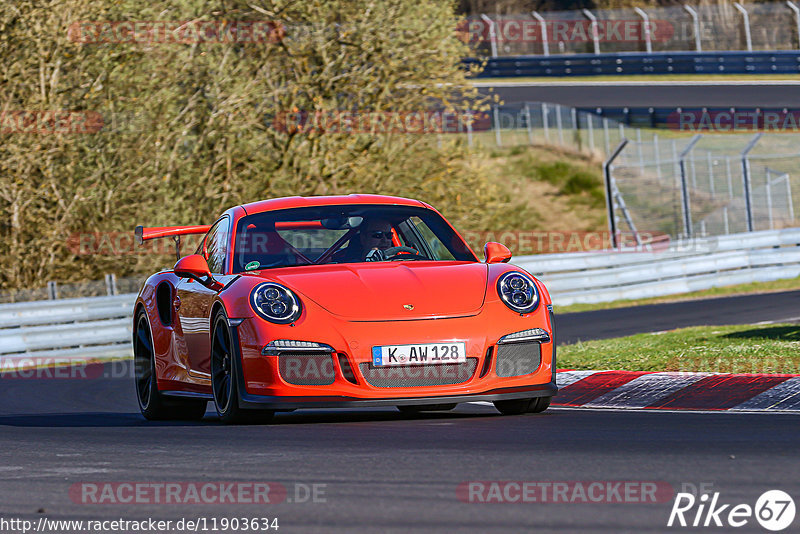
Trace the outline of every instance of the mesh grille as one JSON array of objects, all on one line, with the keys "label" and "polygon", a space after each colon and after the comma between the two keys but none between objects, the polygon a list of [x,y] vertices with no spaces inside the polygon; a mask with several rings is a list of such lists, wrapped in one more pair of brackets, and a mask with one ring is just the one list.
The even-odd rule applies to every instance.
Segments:
[{"label": "mesh grille", "polygon": [[541,347],[539,343],[534,342],[500,345],[498,347],[496,362],[496,374],[500,377],[508,377],[525,375],[534,373],[540,365],[541,359]]},{"label": "mesh grille", "polygon": [[395,387],[415,387],[459,384],[467,381],[474,375],[478,359],[468,357],[466,363],[437,365],[409,366],[395,366],[383,368],[377,368],[368,363],[361,363],[359,367],[361,374],[368,383],[374,387],[388,388]]},{"label": "mesh grille", "polygon": [[282,353],[279,357],[279,371],[282,379],[290,384],[299,385],[330,385],[334,383],[335,373],[332,354]]}]

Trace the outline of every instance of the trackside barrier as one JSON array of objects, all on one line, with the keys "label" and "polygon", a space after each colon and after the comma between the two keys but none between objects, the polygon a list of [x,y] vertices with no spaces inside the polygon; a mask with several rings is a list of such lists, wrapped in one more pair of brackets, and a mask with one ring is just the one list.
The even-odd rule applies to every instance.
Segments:
[{"label": "trackside barrier", "polygon": [[648,251],[642,248],[590,253],[525,256],[514,258],[512,262],[542,279],[551,293],[554,303],[562,306],[577,303],[591,303],[669,295],[742,283],[761,282],[800,277],[800,228],[747,233],[677,242],[662,251]]},{"label": "trackside barrier", "polygon": [[499,57],[486,59],[466,58],[463,62],[466,67],[486,61],[485,69],[476,77],[484,78],[614,75],[651,74],[795,74],[800,72],[800,50],[772,51],[666,52],[647,53],[628,52],[601,54],[575,54],[560,56],[546,56],[542,55]]},{"label": "trackside barrier", "polygon": [[[647,246],[616,251],[552,254],[516,257],[511,261],[542,279],[548,287],[557,306],[669,295],[727,285],[800,277],[800,227],[697,239],[672,243],[661,250],[648,250]],[[98,359],[129,357],[132,352],[130,344],[134,293],[114,296],[41,301],[0,305],[0,371],[4,361],[53,358]]]}]

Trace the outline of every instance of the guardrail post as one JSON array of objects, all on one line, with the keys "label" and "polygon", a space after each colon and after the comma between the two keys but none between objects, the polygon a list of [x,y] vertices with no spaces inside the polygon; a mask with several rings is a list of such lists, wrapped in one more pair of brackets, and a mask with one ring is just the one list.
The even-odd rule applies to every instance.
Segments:
[{"label": "guardrail post", "polygon": [[798,40],[798,49],[800,49],[800,9],[795,3],[790,0],[786,1],[788,7],[794,12],[796,28]]},{"label": "guardrail post", "polygon": [[53,281],[48,281],[47,284],[48,299],[53,300],[58,299],[58,295],[57,282]]},{"label": "guardrail post", "polygon": [[733,4],[736,9],[742,14],[745,33],[745,36],[747,51],[752,52],[752,43],[751,32],[750,28],[749,15],[746,9],[738,2],[734,2]]},{"label": "guardrail post", "polygon": [[691,17],[693,22],[695,43],[695,49],[698,53],[702,51],[700,28],[699,17],[696,11],[688,5],[683,5],[684,9],[689,13]]},{"label": "guardrail post", "polygon": [[691,206],[687,180],[685,159],[702,137],[702,134],[695,134],[685,149],[681,153],[679,158],[681,189],[682,212],[684,227],[684,234],[687,239],[691,239],[693,231],[692,226]]},{"label": "guardrail post", "polygon": [[638,7],[633,7],[634,11],[642,18],[643,22],[644,35],[645,39],[646,51],[648,54],[652,53],[652,49],[651,30],[650,24],[649,17],[645,11]]},{"label": "guardrail post", "polygon": [[489,32],[490,46],[492,57],[495,58],[497,57],[497,37],[495,29],[495,25],[494,21],[485,14],[481,14],[480,16],[483,21],[488,24]]},{"label": "guardrail post", "polygon": [[112,296],[117,295],[117,290],[116,275],[112,273],[113,274],[105,274],[105,282],[107,291],[107,295]]},{"label": "guardrail post", "polygon": [[609,229],[612,246],[614,249],[618,248],[617,230],[614,209],[614,202],[611,169],[613,162],[626,146],[629,140],[623,138],[610,156],[606,160],[603,165],[606,194],[606,203]]},{"label": "guardrail post", "polygon": [[763,133],[759,132],[750,141],[741,154],[741,159],[743,178],[743,194],[745,202],[745,206],[747,226],[747,232],[754,232],[754,225],[752,205],[752,198],[750,174],[750,167],[748,154],[760,139]]},{"label": "guardrail post", "polygon": [[536,11],[531,11],[531,15],[539,22],[541,31],[544,56],[549,56],[549,37],[547,32],[547,28],[545,19]]},{"label": "guardrail post", "polygon": [[584,16],[591,21],[591,34],[593,42],[594,50],[595,55],[600,53],[599,34],[597,18],[587,9],[581,9]]}]

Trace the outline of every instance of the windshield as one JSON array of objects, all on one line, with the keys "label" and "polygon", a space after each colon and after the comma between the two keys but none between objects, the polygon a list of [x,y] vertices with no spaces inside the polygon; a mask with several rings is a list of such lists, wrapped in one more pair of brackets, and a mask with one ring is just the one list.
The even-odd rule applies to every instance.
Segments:
[{"label": "windshield", "polygon": [[248,215],[238,221],[232,273],[269,268],[318,264],[349,263],[371,261],[476,261],[476,257],[464,242],[436,212],[420,207],[373,205],[344,205],[289,209]]}]

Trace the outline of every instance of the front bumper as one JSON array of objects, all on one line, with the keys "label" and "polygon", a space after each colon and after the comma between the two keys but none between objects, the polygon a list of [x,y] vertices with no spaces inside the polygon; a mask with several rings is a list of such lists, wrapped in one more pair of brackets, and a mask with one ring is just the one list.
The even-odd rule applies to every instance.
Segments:
[{"label": "front bumper", "polygon": [[485,392],[480,394],[425,397],[407,397],[368,399],[338,396],[289,397],[279,396],[267,396],[247,394],[241,394],[239,404],[241,408],[250,409],[266,409],[280,411],[314,408],[384,407],[389,406],[431,404],[508,400],[537,397],[554,396],[557,392],[556,384],[548,383],[521,388],[504,388]]},{"label": "front bumper", "polygon": [[[241,407],[286,410],[312,407],[323,408],[425,404],[504,400],[556,395],[557,391],[554,370],[555,357],[552,314],[545,305],[529,315],[512,314],[501,304],[473,316],[448,319],[358,323],[341,320],[327,314],[324,320],[288,325],[272,325],[258,319],[246,319],[232,329],[236,353],[241,354],[238,376]],[[454,383],[399,385],[379,385],[365,378],[362,366],[371,361],[372,345],[435,342],[449,339],[466,341],[467,359],[472,361],[474,368],[470,375]],[[333,376],[328,383],[312,384],[287,383],[280,371],[277,355],[262,355],[263,346],[275,339],[291,339],[321,343],[332,347]],[[510,377],[497,368],[498,340],[506,334],[540,327],[551,333],[551,339],[540,344],[540,361],[534,372]],[[355,382],[346,378],[340,360],[345,357],[351,370],[355,375]]]}]

